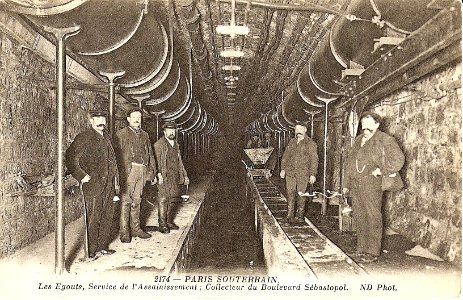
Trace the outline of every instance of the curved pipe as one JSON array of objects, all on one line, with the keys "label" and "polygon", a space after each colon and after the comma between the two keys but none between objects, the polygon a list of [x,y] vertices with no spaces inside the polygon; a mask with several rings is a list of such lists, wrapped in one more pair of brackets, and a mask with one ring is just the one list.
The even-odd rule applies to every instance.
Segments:
[{"label": "curved pipe", "polygon": [[[153,77],[151,81],[147,83],[142,86],[139,86],[135,88],[131,88],[126,91],[127,94],[139,94],[148,93],[154,90],[166,80],[172,68],[174,55],[173,54],[173,44],[171,44],[170,55],[168,65],[164,64],[161,71],[156,73]],[[178,66],[178,61],[177,64]]]},{"label": "curved pipe", "polygon": [[208,119],[208,115],[206,111],[204,111],[204,115],[198,127],[192,129],[192,131],[197,132],[195,133],[200,133],[204,128],[206,124]]},{"label": "curved pipe", "polygon": [[[282,106],[281,104],[278,108],[279,112],[276,116],[278,122],[284,129],[284,131],[287,131],[291,129],[292,128],[292,124],[286,121],[286,120],[282,114]],[[283,121],[287,123],[287,127],[280,119],[280,116],[283,116]]]},{"label": "curved pipe", "polygon": [[121,47],[129,41],[133,36],[140,26],[141,23],[144,15],[143,9],[141,9],[139,17],[137,22],[131,32],[118,43],[103,50],[90,52],[91,51],[83,52],[79,52],[79,54],[87,56],[93,56],[105,54],[109,53]]},{"label": "curved pipe", "polygon": [[177,123],[177,125],[181,127],[181,125],[185,124],[193,118],[195,111],[196,113],[197,106],[197,102],[192,102],[192,103],[194,106],[190,114],[185,120],[185,121]]},{"label": "curved pipe", "polygon": [[[159,72],[165,64],[169,50],[169,39],[167,35],[167,33],[162,23],[159,23],[161,28],[163,38],[164,46],[165,44],[164,50],[161,61],[155,70],[149,75],[142,79],[129,83],[120,84],[121,87],[125,88],[129,88],[138,86],[147,82],[154,78]],[[173,53],[173,47],[171,50],[172,50]]]},{"label": "curved pipe", "polygon": [[275,119],[277,116],[277,111],[275,111],[272,115],[272,120],[275,126],[277,127],[278,131],[282,131],[286,130],[279,121]]},{"label": "curved pipe", "polygon": [[186,112],[188,108],[191,103],[192,97],[191,88],[189,83],[186,79],[187,87],[187,94],[185,98],[185,101],[181,108],[176,112],[171,113],[164,116],[162,117],[167,121],[171,121],[175,119],[177,119]]},{"label": "curved pipe", "polygon": [[[344,61],[336,50],[333,44],[333,36],[330,30],[329,35],[329,41],[330,49],[337,62],[344,68],[347,69],[348,67],[347,62]],[[339,23],[339,19],[335,21]],[[336,23],[332,25],[334,26]]]},{"label": "curved pipe", "polygon": [[146,104],[149,105],[157,105],[162,103],[171,97],[177,89],[180,83],[181,73],[180,68],[177,62],[178,69],[178,73],[176,82],[174,86],[165,96],[147,101]]},{"label": "curved pipe", "polygon": [[292,123],[286,115],[285,111],[284,104],[283,104],[281,109],[282,115],[284,119],[290,126],[292,128],[294,127],[294,123]]},{"label": "curved pipe", "polygon": [[299,73],[298,78],[296,82],[297,89],[300,97],[308,104],[312,106],[319,107],[323,107],[323,105],[315,102],[313,101],[308,97],[304,95],[300,87],[300,83],[301,73]]},{"label": "curved pipe", "polygon": [[[395,26],[386,20],[381,20],[384,21],[387,26],[398,32],[405,34],[409,34],[412,32],[405,30],[401,29]],[[377,16],[382,16],[381,12],[377,6],[374,0],[370,0],[371,5],[374,11],[376,12]]]},{"label": "curved pipe", "polygon": [[198,119],[189,127],[184,129],[183,131],[186,132],[191,132],[191,130],[199,123],[202,118],[202,110],[200,105],[198,102],[198,108],[199,112],[198,115]]},{"label": "curved pipe", "polygon": [[22,5],[18,1],[12,0],[4,0],[3,4],[0,3],[0,7],[5,6],[7,11],[12,11],[16,13],[23,14],[39,16],[45,16],[58,14],[66,12],[76,8],[86,2],[88,0],[70,0],[63,4],[57,5],[50,7],[35,7],[37,6],[31,7],[27,7]]}]

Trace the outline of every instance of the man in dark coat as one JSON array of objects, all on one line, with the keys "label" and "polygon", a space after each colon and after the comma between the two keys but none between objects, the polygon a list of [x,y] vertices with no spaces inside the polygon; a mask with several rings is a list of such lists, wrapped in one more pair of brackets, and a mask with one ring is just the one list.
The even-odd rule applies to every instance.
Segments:
[{"label": "man in dark coat", "polygon": [[[299,195],[306,192],[308,183],[312,184],[316,181],[316,177],[318,165],[317,145],[311,138],[306,135],[307,127],[305,123],[300,122],[295,125],[295,137],[290,140],[284,152],[281,163],[281,167],[280,178],[286,178],[286,185],[288,197],[288,210],[287,221],[290,223],[299,223],[304,222],[305,198]],[[294,218],[295,214],[295,206],[296,208],[296,218]]]},{"label": "man in dark coat", "polygon": [[97,252],[106,255],[116,252],[108,248],[111,237],[111,229],[114,209],[113,204],[114,197],[119,188],[118,181],[118,171],[116,163],[115,153],[109,137],[105,132],[106,122],[106,114],[101,111],[92,111],[89,115],[89,119],[92,127],[77,135],[66,152],[66,165],[71,174],[81,183],[87,218],[88,253],[90,258],[94,258]]},{"label": "man in dark coat", "polygon": [[400,148],[393,137],[379,130],[378,129],[381,121],[380,116],[372,112],[366,112],[361,117],[362,134],[357,137],[350,151],[346,162],[344,188],[345,193],[350,192],[352,199],[352,209],[355,227],[357,232],[357,253],[362,261],[367,262],[375,261],[381,252],[381,245],[383,226],[381,209],[383,192],[381,188],[382,176],[399,176],[397,172],[402,168],[405,158]]},{"label": "man in dark coat", "polygon": [[158,219],[160,230],[160,232],[167,234],[171,230],[175,230],[179,228],[173,221],[173,216],[171,216],[171,200],[180,195],[179,186],[181,184],[189,184],[189,180],[181,158],[179,147],[176,141],[176,124],[172,122],[166,122],[163,126],[164,136],[157,141],[154,146],[156,158],[158,166]]},{"label": "man in dark coat", "polygon": [[122,198],[120,222],[120,239],[123,243],[127,243],[131,242],[131,237],[138,237],[144,239],[150,238],[151,234],[143,231],[140,226],[140,215],[142,192],[146,182],[150,180],[155,184],[156,164],[151,144],[148,133],[141,128],[142,118],[142,111],[138,108],[133,108],[127,112],[127,116],[128,126],[119,130],[116,134],[116,143],[121,175],[121,194]]}]

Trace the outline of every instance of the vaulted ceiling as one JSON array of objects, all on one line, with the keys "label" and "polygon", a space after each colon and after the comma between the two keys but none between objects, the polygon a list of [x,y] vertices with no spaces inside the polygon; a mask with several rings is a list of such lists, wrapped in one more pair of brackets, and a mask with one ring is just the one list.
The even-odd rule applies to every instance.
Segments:
[{"label": "vaulted ceiling", "polygon": [[[333,97],[348,99],[351,81],[346,80],[346,70],[359,73],[379,58],[437,13],[431,6],[440,1],[361,0],[178,0],[1,0],[0,5],[19,15],[47,37],[47,27],[61,27],[80,26],[80,32],[66,41],[70,55],[104,80],[101,72],[126,72],[115,81],[119,86],[118,92],[127,102],[143,106],[149,114],[176,120],[189,129],[205,129],[219,126],[241,131],[254,120],[262,117],[276,119],[277,126],[291,125],[291,120],[304,119],[323,108],[324,101]],[[246,35],[218,34],[217,26],[234,24],[250,28]],[[374,44],[374,40],[387,36],[387,43]],[[226,57],[226,51],[234,50],[234,58]],[[294,112],[293,117],[287,118],[288,111]]]}]

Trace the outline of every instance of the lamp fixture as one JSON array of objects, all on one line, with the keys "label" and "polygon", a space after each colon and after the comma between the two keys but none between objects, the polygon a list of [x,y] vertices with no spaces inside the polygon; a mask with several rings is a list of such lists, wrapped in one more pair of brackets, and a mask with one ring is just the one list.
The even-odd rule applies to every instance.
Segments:
[{"label": "lamp fixture", "polygon": [[222,67],[222,70],[234,71],[238,71],[242,69],[241,68],[239,65],[226,65]]},{"label": "lamp fixture", "polygon": [[226,58],[239,58],[244,56],[244,52],[239,50],[231,49],[228,49],[220,51],[220,56]]},{"label": "lamp fixture", "polygon": [[221,35],[228,35],[234,38],[237,35],[248,35],[250,31],[249,27],[244,25],[218,25],[216,28],[216,32]]},{"label": "lamp fixture", "polygon": [[250,30],[248,26],[244,25],[239,26],[235,24],[235,12],[236,0],[232,0],[231,3],[231,16],[230,25],[219,25],[216,27],[216,31],[218,34],[225,35],[229,35],[233,40],[236,35],[248,35]]}]

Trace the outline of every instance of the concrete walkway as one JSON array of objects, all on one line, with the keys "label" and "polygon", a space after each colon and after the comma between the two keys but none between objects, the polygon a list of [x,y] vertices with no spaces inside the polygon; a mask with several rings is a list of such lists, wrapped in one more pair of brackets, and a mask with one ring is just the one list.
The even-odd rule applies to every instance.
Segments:
[{"label": "concrete walkway", "polygon": [[[72,280],[92,279],[111,278],[111,280],[124,281],[129,277],[135,280],[152,280],[154,276],[168,275],[173,267],[192,225],[193,221],[201,206],[213,176],[205,176],[200,178],[190,186],[190,199],[186,202],[177,202],[177,213],[174,221],[180,228],[168,234],[162,234],[157,231],[150,232],[153,236],[148,239],[133,238],[131,243],[121,243],[117,235],[110,245],[110,249],[116,250],[115,254],[107,256],[97,255],[97,259],[92,261],[84,261],[83,240],[83,221],[82,217],[65,226],[65,245],[66,271],[60,275],[54,274],[54,261],[55,249],[54,232],[50,234],[10,256],[0,260],[0,267],[2,278],[0,282],[0,299],[24,299],[24,292],[28,295],[34,295],[34,292],[39,292],[50,282],[54,291],[57,283],[63,282],[71,286]],[[146,226],[157,226],[157,206],[148,205],[151,209],[147,216]],[[155,204],[155,199],[149,200]]]}]

